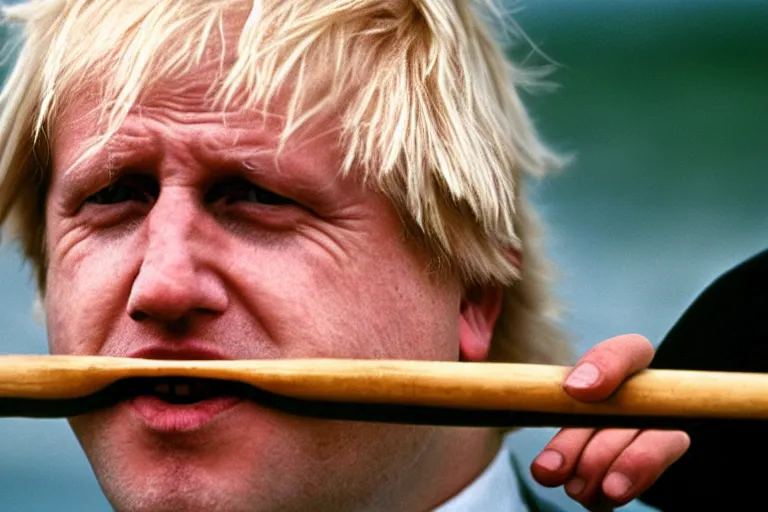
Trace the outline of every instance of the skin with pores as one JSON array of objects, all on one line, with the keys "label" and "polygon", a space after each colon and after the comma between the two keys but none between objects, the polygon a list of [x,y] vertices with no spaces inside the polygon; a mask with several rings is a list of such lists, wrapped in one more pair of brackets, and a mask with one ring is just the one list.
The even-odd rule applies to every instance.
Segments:
[{"label": "skin with pores", "polygon": [[[320,357],[457,360],[460,332],[489,338],[490,330],[475,318],[474,304],[462,302],[460,282],[456,277],[436,279],[426,271],[430,256],[404,237],[402,223],[387,198],[349,178],[338,178],[338,145],[333,131],[292,141],[276,160],[274,149],[281,122],[274,116],[263,123],[262,114],[209,112],[198,87],[189,87],[180,99],[158,91],[139,106],[104,152],[71,169],[93,134],[92,104],[73,105],[62,117],[53,138],[53,176],[47,207],[50,262],[46,306],[52,353],[127,356],[152,349],[164,358],[183,351],[210,352],[213,357],[236,359]],[[221,509],[236,510],[260,503],[265,509],[346,508],[366,499],[371,510],[391,508],[386,496],[401,495],[420,476],[453,465],[452,478],[439,491],[458,490],[472,475],[451,460],[482,460],[494,454],[482,434],[470,431],[297,420],[245,401],[202,425],[165,426],[149,423],[128,403],[71,422],[107,494],[119,507],[180,508],[216,503]],[[437,505],[439,496],[419,486],[412,498],[415,509]],[[293,482],[307,483],[298,490]]]}]

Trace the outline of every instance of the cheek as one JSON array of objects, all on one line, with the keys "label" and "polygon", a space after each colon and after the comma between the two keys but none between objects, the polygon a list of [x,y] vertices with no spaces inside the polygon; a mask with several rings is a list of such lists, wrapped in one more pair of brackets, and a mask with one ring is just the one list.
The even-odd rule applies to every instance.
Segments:
[{"label": "cheek", "polygon": [[46,320],[50,350],[55,354],[72,354],[79,355],[98,354],[112,327],[125,313],[126,296],[130,288],[131,269],[135,266],[131,257],[132,252],[124,246],[102,246],[95,250],[84,245],[63,255],[52,252],[47,279],[46,301]]},{"label": "cheek", "polygon": [[415,275],[403,275],[401,280],[384,278],[372,284],[375,288],[371,293],[371,300],[367,305],[371,320],[368,330],[369,335],[376,338],[390,352],[384,356],[399,359],[454,360],[458,358],[458,310],[458,304],[454,307],[452,294],[440,283],[432,283],[422,274]]},{"label": "cheek", "polygon": [[390,251],[372,252],[359,273],[352,278],[357,289],[360,312],[353,320],[367,317],[360,340],[363,344],[375,339],[383,351],[382,357],[402,359],[451,360],[457,358],[460,296],[458,285],[447,277],[430,276],[428,268],[429,261],[394,239]]},{"label": "cheek", "polygon": [[266,259],[240,275],[238,283],[246,297],[250,314],[258,320],[285,357],[322,357],[455,360],[458,356],[458,294],[450,283],[441,283],[429,278],[425,266],[411,257],[401,254],[378,258],[375,251],[363,251],[341,262],[310,252],[301,251],[296,254],[285,254]]}]

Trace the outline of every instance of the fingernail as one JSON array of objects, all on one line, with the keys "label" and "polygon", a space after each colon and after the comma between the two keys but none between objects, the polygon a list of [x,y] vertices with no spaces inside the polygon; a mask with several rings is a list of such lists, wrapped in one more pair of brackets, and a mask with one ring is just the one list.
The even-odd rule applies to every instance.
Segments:
[{"label": "fingernail", "polygon": [[549,471],[557,471],[563,465],[564,459],[562,455],[558,452],[554,450],[545,450],[535,459],[535,463],[540,466]]},{"label": "fingernail", "polygon": [[583,363],[573,370],[565,381],[565,385],[572,388],[588,388],[595,384],[600,379],[601,375],[599,370],[593,363]]},{"label": "fingernail", "polygon": [[631,480],[625,475],[619,472],[611,472],[605,479],[603,483],[603,490],[605,494],[612,498],[617,500],[625,496],[630,490],[632,486]]},{"label": "fingernail", "polygon": [[572,496],[577,496],[584,490],[585,486],[585,482],[581,477],[575,477],[568,481],[565,486],[565,489],[568,494]]}]

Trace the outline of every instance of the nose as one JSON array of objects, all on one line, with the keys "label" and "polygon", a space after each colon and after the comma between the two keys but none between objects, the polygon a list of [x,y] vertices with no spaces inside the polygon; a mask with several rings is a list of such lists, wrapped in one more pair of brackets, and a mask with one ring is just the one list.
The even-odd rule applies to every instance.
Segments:
[{"label": "nose", "polygon": [[216,273],[216,244],[206,233],[204,217],[194,200],[181,191],[163,191],[146,219],[144,228],[146,237],[142,262],[133,282],[127,306],[127,312],[135,321],[150,319],[160,322],[175,322],[194,314],[219,314],[226,310],[229,300],[226,288]]}]

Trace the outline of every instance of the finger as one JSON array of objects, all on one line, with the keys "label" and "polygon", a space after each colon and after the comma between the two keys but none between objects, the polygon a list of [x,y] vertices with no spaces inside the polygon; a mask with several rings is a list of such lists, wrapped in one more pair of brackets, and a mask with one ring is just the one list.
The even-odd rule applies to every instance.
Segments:
[{"label": "finger", "polygon": [[640,433],[634,441],[628,446],[612,465],[602,484],[602,493],[616,504],[621,505],[635,498],[650,487],[666,469],[686,452],[690,445],[690,437],[683,431],[670,431],[648,430]]},{"label": "finger", "polygon": [[578,400],[590,402],[603,400],[609,397],[627,377],[647,367],[650,363],[654,354],[654,348],[647,339],[638,335],[631,334],[615,337],[602,342],[594,347],[585,354],[571,371],[565,381],[564,388],[567,393]]},{"label": "finger", "polygon": [[566,483],[564,489],[567,494],[587,507],[594,507],[601,502],[601,486],[604,478],[608,471],[626,448],[630,445],[637,436],[639,431],[632,429],[605,429],[599,431],[591,438],[582,452],[572,476]]},{"label": "finger", "polygon": [[531,472],[535,480],[542,485],[549,487],[554,487],[562,485],[569,479],[579,459],[580,454],[594,434],[595,429],[561,429],[553,438],[531,464]]}]

